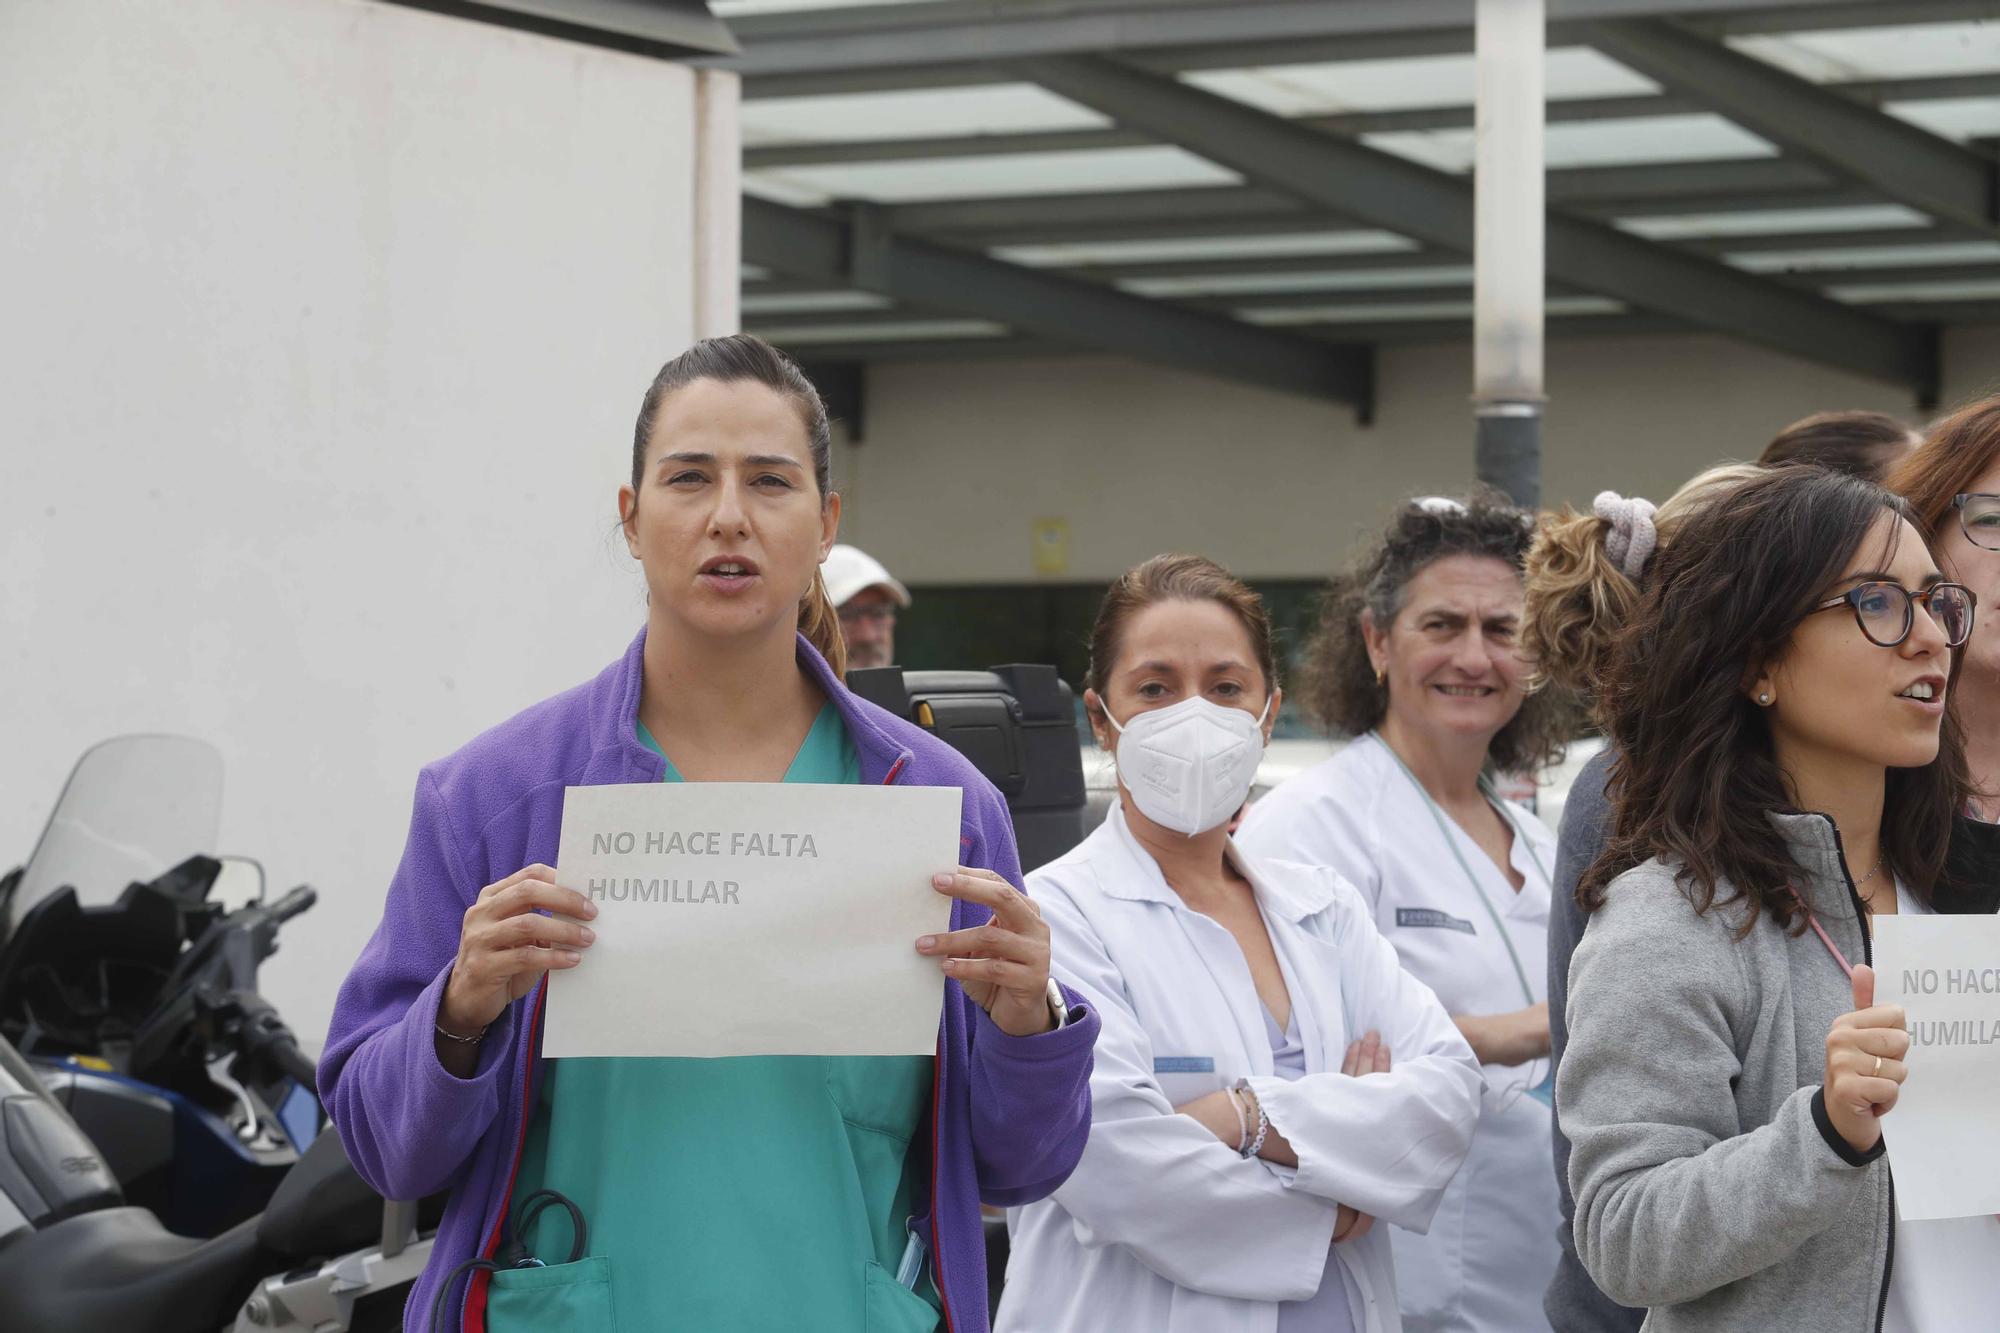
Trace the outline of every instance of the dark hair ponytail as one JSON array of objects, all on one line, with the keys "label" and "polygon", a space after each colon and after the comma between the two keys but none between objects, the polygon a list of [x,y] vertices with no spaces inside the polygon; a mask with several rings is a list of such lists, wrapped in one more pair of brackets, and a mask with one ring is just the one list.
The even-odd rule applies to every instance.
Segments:
[{"label": "dark hair ponytail", "polygon": [[[755,335],[736,334],[701,340],[660,368],[645,395],[635,425],[632,458],[632,485],[636,496],[643,480],[647,451],[659,407],[672,392],[701,380],[760,383],[783,396],[798,410],[807,434],[816,485],[824,505],[831,494],[829,417],[816,388],[792,359]],[[817,568],[799,607],[798,628],[838,675],[845,672],[846,652],[835,609]]]}]

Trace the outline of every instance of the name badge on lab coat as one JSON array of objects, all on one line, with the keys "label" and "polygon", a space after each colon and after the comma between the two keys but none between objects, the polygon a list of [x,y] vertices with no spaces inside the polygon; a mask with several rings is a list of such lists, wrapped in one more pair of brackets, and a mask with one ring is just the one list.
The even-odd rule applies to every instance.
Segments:
[{"label": "name badge on lab coat", "polygon": [[1154,1078],[1170,1104],[1176,1107],[1223,1088],[1223,1078],[1216,1072],[1214,1058],[1206,1056],[1160,1055],[1155,1057],[1153,1064]]},{"label": "name badge on lab coat", "polygon": [[1396,923],[1397,927],[1442,928],[1469,934],[1476,934],[1476,928],[1470,920],[1453,916],[1441,910],[1426,908],[1400,908],[1396,909]]}]

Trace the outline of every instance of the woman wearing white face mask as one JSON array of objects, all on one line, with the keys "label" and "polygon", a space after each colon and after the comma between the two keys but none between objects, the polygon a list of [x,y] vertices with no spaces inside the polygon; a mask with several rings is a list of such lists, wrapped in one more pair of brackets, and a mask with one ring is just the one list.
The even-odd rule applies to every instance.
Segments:
[{"label": "woman wearing white face mask", "polygon": [[1103,1017],[1092,1081],[1092,1131],[1078,1168],[1048,1201],[1011,1211],[1012,1254],[996,1329],[1018,1333],[1384,1333],[1400,1328],[1386,1221],[1422,1230],[1465,1154],[1477,1114],[1478,1078],[1472,1054],[1433,995],[1399,966],[1356,891],[1329,870],[1247,857],[1229,841],[1227,822],[1243,802],[1279,705],[1267,619],[1256,595],[1210,560],[1161,555],[1124,575],[1109,591],[1093,632],[1087,708],[1100,743],[1115,754],[1122,790],[1105,824],[1068,855],[1032,874],[1028,886],[1051,932],[1052,965]]},{"label": "woman wearing white face mask", "polygon": [[1558,734],[1557,706],[1548,696],[1523,696],[1526,670],[1513,642],[1523,611],[1521,564],[1532,537],[1527,515],[1496,500],[1431,499],[1407,504],[1356,571],[1335,580],[1311,655],[1308,708],[1334,732],[1356,738],[1340,754],[1289,781],[1251,808],[1239,837],[1253,853],[1331,867],[1356,885],[1405,967],[1436,991],[1483,1065],[1486,1087],[1474,1148],[1426,1234],[1393,1232],[1401,1307],[1407,1329],[1504,1333],[1548,1328],[1541,1300],[1558,1258],[1559,1207],[1548,1156],[1551,1129],[1545,955],[1554,838],[1530,813],[1497,798],[1488,774],[1532,770],[1546,760]]}]

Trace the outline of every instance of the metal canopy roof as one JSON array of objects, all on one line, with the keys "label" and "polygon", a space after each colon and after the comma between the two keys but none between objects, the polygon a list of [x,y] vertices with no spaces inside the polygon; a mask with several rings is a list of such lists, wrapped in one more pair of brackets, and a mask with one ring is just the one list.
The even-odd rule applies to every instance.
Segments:
[{"label": "metal canopy roof", "polygon": [[[1474,0],[918,0],[860,5],[814,0],[714,0],[742,51],[709,62],[744,74],[745,324],[819,367],[928,356],[1117,353],[1368,407],[1374,346],[1469,336]],[[2000,320],[2000,175],[2000,0],[1548,0],[1549,335],[1713,331],[1904,387],[1924,401],[1936,396],[1938,325]]]}]

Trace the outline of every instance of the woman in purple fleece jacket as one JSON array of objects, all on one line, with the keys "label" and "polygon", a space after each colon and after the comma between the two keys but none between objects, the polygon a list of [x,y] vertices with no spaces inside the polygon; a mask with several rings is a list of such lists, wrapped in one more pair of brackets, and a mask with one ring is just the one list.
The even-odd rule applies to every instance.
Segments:
[{"label": "woman in purple fleece jacket", "polygon": [[[1087,1137],[1094,1012],[1048,979],[1048,931],[1023,893],[1008,813],[994,788],[948,745],[846,691],[837,621],[816,570],[836,536],[841,501],[829,488],[829,430],[821,399],[793,363],[755,338],[739,336],[698,343],[656,376],[637,419],[631,484],[619,492],[624,536],[650,587],[648,624],[623,657],[593,680],[531,708],[419,773],[410,836],[379,927],[341,989],[320,1074],[322,1095],[356,1170],[385,1196],[406,1199],[450,1191],[435,1247],[405,1314],[409,1329],[784,1329],[980,1333],[988,1327],[980,1202],[1011,1207],[1045,1197],[1071,1173]],[[960,867],[942,868],[935,887],[954,899],[950,933],[913,942],[946,977],[936,1057],[541,1061],[538,1038],[547,971],[579,965],[591,942],[589,902],[553,882],[565,786],[660,781],[842,781],[954,786],[964,790]],[[589,1232],[573,1239],[565,1209],[520,1207],[540,1187],[576,1202]],[[493,1263],[504,1242],[547,1260],[546,1268]],[[929,1273],[900,1261],[928,1251]]]}]

